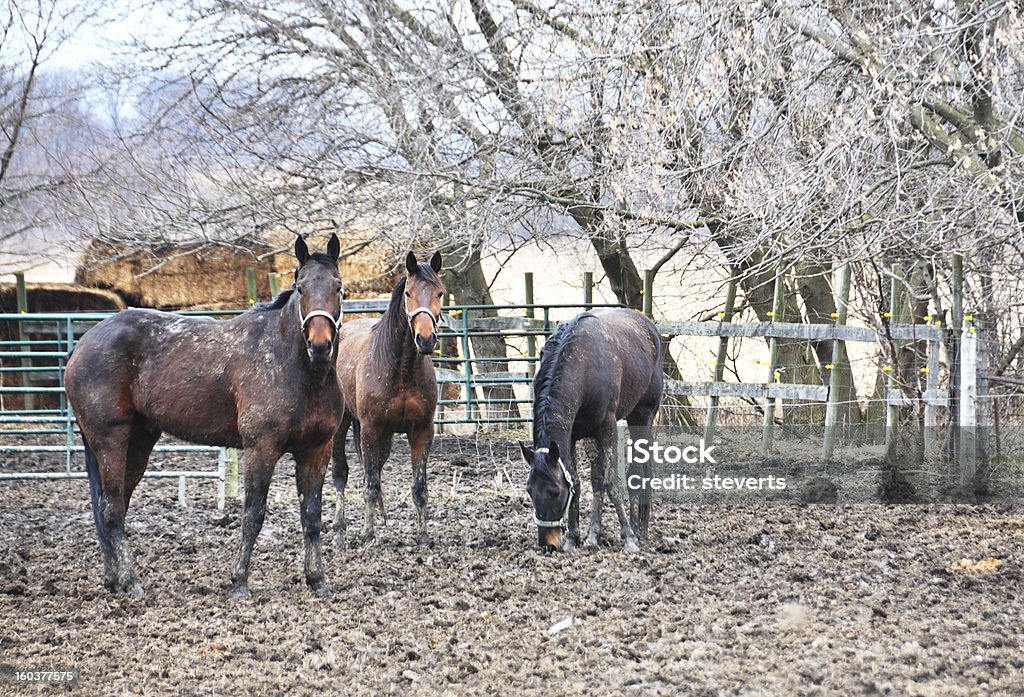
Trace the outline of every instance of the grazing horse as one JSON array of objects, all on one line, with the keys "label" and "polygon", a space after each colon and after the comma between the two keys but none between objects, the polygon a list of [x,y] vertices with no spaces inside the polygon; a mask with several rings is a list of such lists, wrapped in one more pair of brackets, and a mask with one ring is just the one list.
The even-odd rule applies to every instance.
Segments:
[{"label": "grazing horse", "polygon": [[[533,502],[539,543],[545,550],[574,549],[579,541],[579,492],[575,448],[579,439],[592,438],[598,443],[597,460],[591,467],[593,507],[585,546],[597,545],[601,527],[601,510],[606,489],[618,517],[626,551],[639,552],[634,527],[646,538],[651,506],[649,494],[641,490],[635,514],[632,505],[628,522],[622,502],[622,489],[610,456],[616,440],[616,422],[626,418],[634,439],[649,431],[660,404],[663,386],[660,334],[651,321],[635,310],[616,308],[587,311],[560,325],[544,345],[534,384],[533,450],[520,442],[523,457],[531,467],[526,486]],[[563,545],[562,529],[569,530]]]},{"label": "grazing horse", "polygon": [[434,432],[433,420],[437,401],[437,388],[431,356],[438,340],[437,329],[444,292],[441,278],[442,258],[438,251],[428,264],[418,262],[411,251],[406,258],[406,274],[395,286],[388,308],[379,320],[365,319],[346,323],[340,333],[338,370],[345,409],[334,443],[333,477],[338,501],[334,525],[336,546],[344,546],[347,526],[344,509],[344,497],[349,474],[344,442],[350,425],[365,473],[365,519],[363,538],[368,542],[374,539],[377,509],[386,517],[381,492],[381,470],[390,453],[395,433],[406,433],[410,447],[413,478],[412,495],[417,511],[419,544],[428,543],[426,466]]},{"label": "grazing horse", "polygon": [[320,542],[322,486],[341,405],[335,369],[342,286],[338,271],[339,239],[332,234],[326,253],[311,254],[300,236],[294,245],[298,263],[293,288],[233,319],[217,322],[149,310],[125,309],[92,328],[79,341],[67,363],[64,386],[82,431],[94,516],[105,567],[105,584],[112,590],[142,595],[142,588],[130,562],[125,539],[124,520],[129,501],[146,468],[153,447],[163,432],[200,444],[245,449],[245,497],[240,549],[232,577],[234,598],[247,598],[251,550],[264,521],[268,490],[277,461],[287,451],[294,455],[305,551],[304,571],[308,585],[319,594],[328,592],[322,565]]}]

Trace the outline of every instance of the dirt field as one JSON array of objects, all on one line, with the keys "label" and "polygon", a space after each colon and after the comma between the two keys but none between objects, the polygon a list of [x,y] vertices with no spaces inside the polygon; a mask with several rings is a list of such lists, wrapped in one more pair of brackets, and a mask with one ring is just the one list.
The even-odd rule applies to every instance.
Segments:
[{"label": "dirt field", "polygon": [[[641,555],[624,555],[610,508],[606,512],[605,544],[597,549],[550,556],[536,550],[528,500],[521,490],[526,468],[502,445],[445,439],[431,463],[432,547],[411,547],[415,529],[407,463],[398,451],[384,471],[389,523],[375,546],[338,550],[324,540],[331,597],[319,600],[307,590],[302,579],[299,523],[290,461],[279,465],[266,524],[255,551],[249,603],[229,603],[228,577],[238,541],[239,501],[230,499],[226,512],[217,511],[212,483],[189,484],[190,507],[178,509],[176,482],[146,480],[129,510],[129,534],[146,595],[140,600],[111,596],[102,587],[102,568],[84,481],[0,483],[0,663],[40,669],[72,667],[82,671],[77,694],[502,694],[871,694],[922,695],[1024,694],[1024,517],[1019,506],[752,506],[743,508],[657,507],[650,542]],[[360,477],[355,474],[346,505],[354,532],[361,526]],[[60,692],[62,687],[0,688],[6,694]],[[991,557],[1003,563],[976,567],[959,564]],[[334,515],[333,489],[329,485],[325,513]]]}]

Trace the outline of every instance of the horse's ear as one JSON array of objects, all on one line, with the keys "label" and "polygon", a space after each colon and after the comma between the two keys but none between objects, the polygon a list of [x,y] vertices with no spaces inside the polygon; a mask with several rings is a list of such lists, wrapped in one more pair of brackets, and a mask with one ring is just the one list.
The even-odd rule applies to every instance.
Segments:
[{"label": "horse's ear", "polygon": [[294,249],[296,257],[300,266],[306,262],[309,258],[309,251],[305,242],[301,236],[297,236]]},{"label": "horse's ear", "polygon": [[327,246],[327,254],[331,257],[333,261],[337,262],[340,256],[340,241],[336,233],[332,233]]},{"label": "horse's ear", "polygon": [[442,257],[440,251],[436,251],[432,257],[430,263],[431,267],[435,273],[440,273],[442,266]]},{"label": "horse's ear", "polygon": [[533,450],[529,448],[526,444],[521,441],[520,440],[519,444],[521,451],[523,457],[527,464],[531,466],[533,465],[535,454]]},{"label": "horse's ear", "polygon": [[411,250],[406,257],[406,268],[409,274],[413,274],[417,273],[419,269],[417,260],[415,255]]}]

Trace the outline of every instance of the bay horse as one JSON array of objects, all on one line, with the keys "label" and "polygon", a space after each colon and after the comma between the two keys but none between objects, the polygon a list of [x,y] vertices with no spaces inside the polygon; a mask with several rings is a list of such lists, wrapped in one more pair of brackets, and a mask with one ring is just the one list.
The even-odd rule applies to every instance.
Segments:
[{"label": "bay horse", "polygon": [[277,461],[286,452],[293,453],[305,550],[304,570],[307,584],[318,594],[328,593],[321,559],[321,490],[342,403],[336,376],[337,336],[342,314],[342,285],[338,269],[339,239],[332,234],[326,253],[311,254],[301,236],[295,242],[296,269],[294,287],[230,320],[214,321],[143,309],[123,310],[88,330],[75,347],[66,365],[65,388],[83,436],[94,518],[105,568],[105,585],[113,591],[141,595],[143,590],[129,558],[123,525],[130,499],[146,468],[155,443],[164,432],[198,444],[245,449],[245,496],[240,548],[231,578],[235,599],[249,598],[248,577],[253,545],[264,522],[268,490]]},{"label": "bay horse", "polygon": [[664,392],[660,336],[652,321],[632,309],[610,308],[581,313],[558,327],[544,345],[533,385],[533,450],[520,442],[523,457],[531,467],[526,486],[533,503],[540,547],[546,550],[573,550],[579,542],[579,492],[575,451],[577,440],[591,438],[597,441],[597,460],[591,467],[593,506],[585,546],[597,545],[600,533],[603,496],[606,490],[617,515],[626,552],[639,552],[636,531],[646,538],[651,508],[649,492],[640,490],[635,511],[631,501],[629,521],[625,515],[622,491],[610,453],[616,442],[616,422],[625,419],[635,440],[649,432]]},{"label": "bay horse", "polygon": [[340,332],[338,373],[345,407],[334,443],[333,477],[337,496],[337,507],[334,523],[335,545],[345,546],[346,524],[344,501],[349,469],[345,449],[345,441],[350,424],[365,475],[365,513],[363,538],[366,543],[374,539],[377,509],[386,518],[381,491],[381,471],[390,454],[394,434],[405,433],[411,449],[412,497],[417,510],[418,543],[429,543],[427,531],[427,487],[426,466],[434,434],[434,418],[438,391],[431,356],[438,341],[437,326],[445,290],[441,279],[442,257],[437,251],[428,263],[419,263],[412,251],[406,257],[406,273],[395,286],[387,309],[380,319],[363,319],[346,323]]}]

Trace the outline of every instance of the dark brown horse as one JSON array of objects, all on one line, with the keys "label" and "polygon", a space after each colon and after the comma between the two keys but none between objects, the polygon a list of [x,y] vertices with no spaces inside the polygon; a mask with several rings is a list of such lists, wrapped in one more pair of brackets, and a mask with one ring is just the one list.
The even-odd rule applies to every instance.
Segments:
[{"label": "dark brown horse", "polygon": [[437,388],[431,355],[437,343],[437,329],[444,290],[439,274],[443,265],[440,253],[435,253],[429,265],[418,262],[411,251],[406,258],[407,273],[395,286],[388,308],[380,320],[365,319],[345,323],[340,334],[338,368],[345,408],[335,440],[333,473],[338,502],[334,525],[336,546],[344,546],[346,529],[344,499],[349,470],[345,450],[345,440],[350,424],[365,473],[365,520],[363,537],[366,542],[374,539],[377,508],[386,517],[381,492],[381,470],[390,453],[394,434],[406,433],[410,446],[413,478],[412,495],[417,511],[419,543],[427,543],[427,489],[426,466],[434,431],[433,422],[437,399]]},{"label": "dark brown horse", "polygon": [[[526,487],[533,501],[539,544],[546,549],[573,549],[579,542],[579,491],[575,449],[578,439],[593,438],[597,443],[597,460],[591,467],[593,507],[585,546],[597,545],[600,532],[603,495],[606,490],[617,514],[626,551],[638,551],[635,529],[646,538],[651,506],[649,493],[641,492],[635,512],[632,505],[628,521],[622,499],[623,482],[619,482],[610,454],[616,439],[616,421],[626,419],[634,439],[648,432],[659,407],[663,388],[660,334],[650,320],[634,310],[614,308],[585,312],[560,325],[543,347],[540,365],[534,380],[533,450],[520,443],[523,456],[531,468]],[[569,530],[564,545],[562,529]]]},{"label": "dark brown horse", "polygon": [[198,444],[245,448],[245,498],[241,545],[232,576],[235,598],[249,597],[248,578],[252,548],[263,523],[269,485],[278,459],[287,451],[294,455],[305,550],[305,578],[317,593],[327,592],[320,551],[321,489],[342,404],[335,371],[342,288],[338,270],[339,240],[332,234],[326,254],[311,254],[301,237],[294,243],[298,265],[293,289],[282,292],[273,302],[257,306],[232,320],[217,322],[149,310],[129,309],[112,316],[87,332],[76,346],[66,368],[65,387],[83,435],[95,522],[105,566],[105,583],[110,589],[140,595],[143,590],[132,568],[125,541],[124,520],[129,501],[144,472],[154,445],[163,431]]}]

